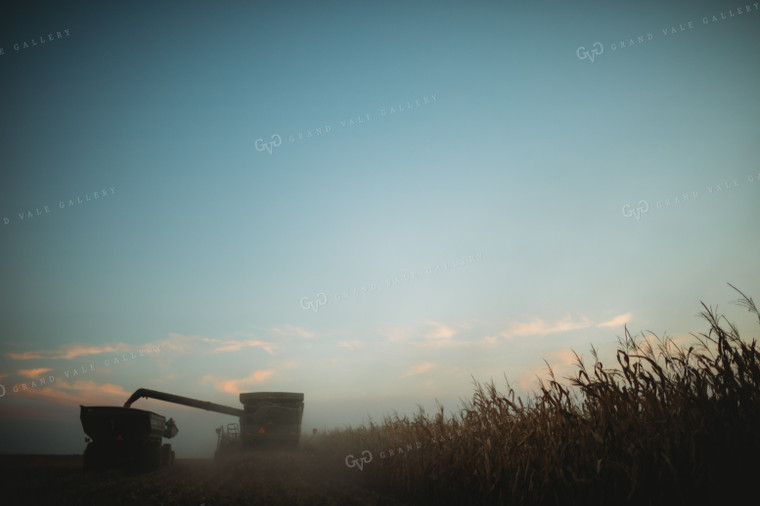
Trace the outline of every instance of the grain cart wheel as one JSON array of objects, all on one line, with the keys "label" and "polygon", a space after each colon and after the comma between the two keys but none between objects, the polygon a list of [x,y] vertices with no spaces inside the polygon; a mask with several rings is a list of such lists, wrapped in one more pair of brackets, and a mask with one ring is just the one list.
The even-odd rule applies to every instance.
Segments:
[{"label": "grain cart wheel", "polygon": [[161,445],[160,441],[148,441],[143,444],[139,467],[144,471],[155,471],[161,467],[162,457]]},{"label": "grain cart wheel", "polygon": [[161,467],[168,467],[174,465],[174,452],[171,448],[171,444],[164,444],[161,449]]},{"label": "grain cart wheel", "polygon": [[157,470],[161,468],[162,461],[161,440],[159,440],[150,444],[150,459],[151,463],[150,468],[152,471]]},{"label": "grain cart wheel", "polygon": [[83,457],[83,471],[86,473],[99,469],[102,465],[101,449],[97,442],[89,442],[85,450]]}]

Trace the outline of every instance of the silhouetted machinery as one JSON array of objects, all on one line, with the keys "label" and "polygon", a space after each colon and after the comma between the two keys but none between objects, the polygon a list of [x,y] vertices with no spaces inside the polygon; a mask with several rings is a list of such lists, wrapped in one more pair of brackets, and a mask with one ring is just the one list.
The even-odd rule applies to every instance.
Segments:
[{"label": "silhouetted machinery", "polygon": [[91,439],[85,451],[85,470],[103,467],[124,467],[140,471],[151,470],[173,463],[174,453],[169,444],[161,444],[161,437],[172,438],[179,431],[171,418],[167,421],[162,415],[130,407],[140,397],[150,398],[238,417],[239,423],[230,423],[217,429],[217,448],[215,457],[240,451],[267,448],[298,448],[305,394],[284,392],[256,392],[238,394],[244,409],[236,408],[167,393],[141,388],[134,392],[122,407],[81,407],[80,417],[84,431]]},{"label": "silhouetted machinery", "polygon": [[161,467],[173,464],[174,454],[170,444],[162,444],[162,437],[171,438],[179,432],[172,419],[167,420],[162,416],[149,411],[122,407],[106,406],[88,407],[80,405],[80,418],[84,432],[89,436],[84,454],[84,471],[112,468],[141,472],[155,470]]}]

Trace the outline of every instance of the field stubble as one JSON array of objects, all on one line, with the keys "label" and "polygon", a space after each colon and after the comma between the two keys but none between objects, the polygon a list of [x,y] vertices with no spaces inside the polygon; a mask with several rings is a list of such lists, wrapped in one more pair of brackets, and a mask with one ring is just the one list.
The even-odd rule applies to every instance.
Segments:
[{"label": "field stubble", "polygon": [[297,452],[255,452],[217,463],[212,459],[177,459],[173,467],[141,475],[128,475],[115,471],[86,474],[82,472],[82,456],[43,455],[0,456],[0,471],[3,477],[2,492],[2,504],[9,506],[32,504],[37,505],[188,505],[202,506],[239,505],[378,505],[401,506],[405,503],[365,489],[345,475],[332,474],[312,454]]}]

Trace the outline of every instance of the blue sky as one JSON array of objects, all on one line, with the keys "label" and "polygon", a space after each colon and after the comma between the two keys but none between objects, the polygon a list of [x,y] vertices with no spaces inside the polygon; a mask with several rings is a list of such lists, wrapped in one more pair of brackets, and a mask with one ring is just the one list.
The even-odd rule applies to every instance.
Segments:
[{"label": "blue sky", "polygon": [[[728,282],[756,297],[759,284],[757,219],[760,211],[758,26],[760,11],[753,3],[700,2],[580,4],[553,2],[244,2],[62,6],[30,3],[6,11],[0,22],[0,165],[0,394],[0,432],[27,435],[0,439],[7,452],[82,452],[78,405],[120,404],[140,386],[236,406],[238,391],[304,391],[304,428],[329,428],[442,402],[451,410],[472,393],[472,379],[506,378],[525,393],[548,360],[560,373],[571,371],[572,348],[587,356],[591,344],[611,351],[625,324],[635,334],[666,333],[681,341],[706,327],[697,317],[701,301],[718,306],[753,337],[752,320],[737,306]],[[173,440],[179,456],[211,455],[215,428],[230,418],[146,400],[134,405],[175,417],[182,435]],[[23,391],[21,385],[52,375],[56,381]],[[582,60],[580,47],[603,51]]]}]

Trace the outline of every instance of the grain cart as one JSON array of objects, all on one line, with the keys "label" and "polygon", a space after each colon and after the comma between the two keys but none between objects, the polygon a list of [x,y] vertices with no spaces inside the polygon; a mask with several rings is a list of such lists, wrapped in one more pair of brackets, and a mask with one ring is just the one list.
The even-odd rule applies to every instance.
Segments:
[{"label": "grain cart", "polygon": [[156,399],[238,417],[238,423],[230,423],[217,429],[217,447],[215,458],[233,452],[269,448],[282,449],[297,448],[299,443],[303,410],[304,393],[270,392],[239,393],[239,397],[244,409],[227,406],[162,392],[141,388],[134,392],[124,405],[127,409],[138,399],[142,397]]},{"label": "grain cart", "polygon": [[153,471],[163,466],[174,464],[174,454],[170,444],[162,444],[162,437],[171,438],[179,432],[172,419],[167,420],[162,416],[149,411],[111,406],[98,406],[94,407],[80,406],[80,418],[88,443],[84,453],[84,471],[114,468],[135,472]]}]

